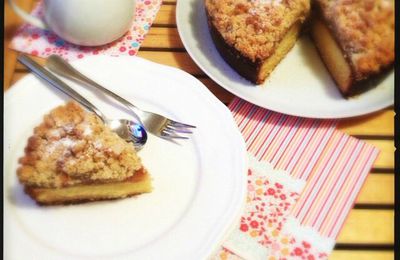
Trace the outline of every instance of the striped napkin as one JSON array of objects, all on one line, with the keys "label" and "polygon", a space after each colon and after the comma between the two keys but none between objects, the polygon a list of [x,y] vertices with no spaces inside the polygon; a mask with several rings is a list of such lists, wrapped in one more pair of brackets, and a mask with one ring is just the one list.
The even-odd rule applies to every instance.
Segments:
[{"label": "striped napkin", "polygon": [[239,224],[229,236],[213,259],[326,259],[333,249],[336,239],[379,152],[376,148],[336,130],[337,120],[317,120],[290,116],[270,111],[236,98],[229,106],[247,145],[249,159],[247,203]]},{"label": "striped napkin", "polygon": [[[28,24],[24,24],[18,29],[16,34],[12,40],[10,47],[18,51],[45,58],[53,54],[57,54],[67,60],[73,60],[83,58],[86,56],[93,55],[103,54],[112,56],[127,55],[131,56],[136,55],[143,40],[150,28],[162,4],[162,0],[136,0],[136,12],[135,19],[132,24],[130,30],[120,39],[107,45],[95,47],[89,47],[79,46],[66,42],[55,34],[49,31],[40,29]],[[31,14],[38,17],[43,17],[43,1],[40,1],[34,9]]]}]

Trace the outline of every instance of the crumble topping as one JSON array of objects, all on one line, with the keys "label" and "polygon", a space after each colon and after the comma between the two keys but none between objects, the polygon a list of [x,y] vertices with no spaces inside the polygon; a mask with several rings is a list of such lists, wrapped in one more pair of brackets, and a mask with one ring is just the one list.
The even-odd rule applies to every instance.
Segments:
[{"label": "crumble topping", "polygon": [[114,181],[122,181],[132,176],[138,170],[142,168],[140,160],[132,144],[127,143],[114,133],[96,116],[85,111],[76,102],[70,102],[63,106],[57,107],[44,117],[44,122],[34,129],[34,134],[29,139],[25,151],[25,156],[20,159],[21,166],[18,170],[17,174],[21,182],[29,186],[54,188],[94,182],[104,183]]},{"label": "crumble topping", "polygon": [[278,5],[282,3],[282,0],[251,0],[251,2],[255,3],[257,5]]},{"label": "crumble topping", "polygon": [[303,22],[306,18],[310,9],[310,5],[309,0],[205,0],[205,6],[211,21],[221,34],[224,39],[229,45],[233,46],[245,56],[253,61],[260,60],[264,60],[270,56],[274,50],[275,44],[279,43],[291,26],[299,21]]},{"label": "crumble topping", "polygon": [[391,64],[394,60],[394,0],[315,0],[322,11],[322,15],[333,32],[344,52],[348,55],[352,62],[355,69],[356,76],[359,80],[372,73],[378,73],[382,68]]}]

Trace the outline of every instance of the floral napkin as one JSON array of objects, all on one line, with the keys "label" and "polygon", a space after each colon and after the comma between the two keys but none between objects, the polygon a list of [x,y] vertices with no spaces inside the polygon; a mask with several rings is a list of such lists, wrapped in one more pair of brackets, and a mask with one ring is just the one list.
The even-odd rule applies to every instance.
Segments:
[{"label": "floral napkin", "polygon": [[[82,58],[86,56],[93,55],[104,54],[113,56],[126,55],[135,55],[139,49],[140,45],[151,26],[162,3],[162,0],[136,0],[136,15],[129,31],[123,37],[116,41],[106,45],[97,47],[89,47],[79,46],[66,42],[50,31],[39,29],[29,24],[25,24],[20,27],[17,32],[11,43],[11,48],[22,52],[41,57],[47,57],[52,54],[56,54],[68,60],[73,60]],[[43,17],[43,0],[37,5],[32,12],[33,16]]]},{"label": "floral napkin", "polygon": [[247,202],[239,224],[229,236],[213,259],[326,259],[334,247],[335,241],[352,206],[379,152],[376,148],[336,130],[337,121],[308,119],[280,114],[259,107],[237,98],[231,103],[230,108],[247,145],[249,160]]}]

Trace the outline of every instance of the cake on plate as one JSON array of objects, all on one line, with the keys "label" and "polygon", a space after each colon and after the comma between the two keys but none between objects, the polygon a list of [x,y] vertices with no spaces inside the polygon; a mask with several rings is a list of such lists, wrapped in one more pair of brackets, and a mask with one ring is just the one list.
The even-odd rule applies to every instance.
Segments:
[{"label": "cake on plate", "polygon": [[394,61],[394,0],[320,0],[316,0],[312,3],[315,5],[315,13],[312,24],[311,34],[322,59],[343,95],[347,96],[362,92],[367,85],[366,81],[380,74],[392,66]]},{"label": "cake on plate", "polygon": [[122,198],[143,193],[151,192],[151,179],[136,152],[133,145],[126,142],[113,132],[95,115],[86,111],[75,102],[68,102],[67,104],[57,107],[44,116],[43,122],[34,129],[34,134],[28,139],[28,143],[25,149],[25,154],[20,160],[20,166],[17,171],[18,180],[24,185],[25,192],[31,196],[38,204],[46,205],[80,203],[82,202]]},{"label": "cake on plate", "polygon": [[310,0],[205,0],[205,6],[210,33],[217,49],[226,62],[242,76],[247,79],[256,84],[262,84],[270,73],[285,56],[294,45],[297,40],[303,24],[308,16],[310,11]]},{"label": "cake on plate", "polygon": [[302,29],[310,33],[322,59],[343,96],[347,97],[367,90],[371,84],[393,66],[394,60],[394,0],[204,0],[208,25],[212,39],[218,51],[224,60],[243,77],[256,84],[262,84],[268,76],[294,45]]}]

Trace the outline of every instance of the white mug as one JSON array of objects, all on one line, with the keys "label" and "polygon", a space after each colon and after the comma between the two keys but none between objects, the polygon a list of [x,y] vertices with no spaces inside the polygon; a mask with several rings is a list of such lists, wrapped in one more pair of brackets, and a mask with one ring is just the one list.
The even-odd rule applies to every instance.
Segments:
[{"label": "white mug", "polygon": [[37,27],[50,30],[65,40],[78,45],[89,46],[97,46],[109,43],[119,38],[126,33],[130,26],[134,16],[135,10],[135,0],[44,0],[44,15],[43,20],[30,15],[21,9],[11,0],[9,0],[10,5],[17,14],[27,22]]}]

